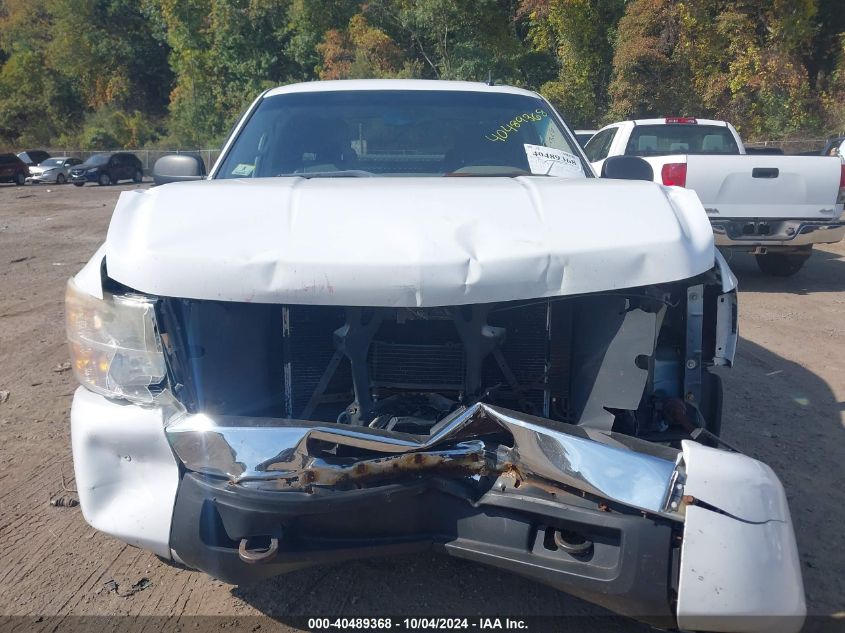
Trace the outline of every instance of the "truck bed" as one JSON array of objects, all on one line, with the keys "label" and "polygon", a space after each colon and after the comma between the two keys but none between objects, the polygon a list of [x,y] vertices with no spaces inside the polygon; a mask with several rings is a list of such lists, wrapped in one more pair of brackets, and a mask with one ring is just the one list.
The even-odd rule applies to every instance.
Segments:
[{"label": "truck bed", "polygon": [[834,157],[822,157],[762,155],[671,155],[645,158],[653,167],[656,181],[662,182],[661,172],[664,165],[674,163],[687,163],[686,188],[695,190],[709,216],[728,218],[784,218],[818,220],[829,220],[838,218],[842,211],[842,206],[836,204],[842,167],[841,159]]}]

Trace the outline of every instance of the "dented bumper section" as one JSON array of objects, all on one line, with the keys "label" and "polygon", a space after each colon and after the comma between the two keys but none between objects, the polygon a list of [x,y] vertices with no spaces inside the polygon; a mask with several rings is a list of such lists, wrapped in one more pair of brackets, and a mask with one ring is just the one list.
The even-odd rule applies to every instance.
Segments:
[{"label": "dented bumper section", "polygon": [[[188,416],[168,427],[167,433],[174,450],[190,471],[227,478],[231,484],[255,489],[312,491],[315,486],[345,487],[384,482],[409,474],[499,475],[540,484],[550,482],[641,510],[666,516],[678,516],[678,509],[670,510],[668,498],[673,481],[675,451],[638,441],[639,453],[622,443],[636,440],[562,424],[478,403],[451,415],[428,437],[345,425],[283,420],[272,426],[255,426],[255,419],[224,417],[217,421],[205,415]],[[284,441],[282,450],[277,438]]]},{"label": "dented bumper section", "polygon": [[[804,600],[794,535],[782,487],[769,468],[752,459],[685,441],[683,452],[620,435],[566,425],[481,403],[454,412],[425,437],[361,427],[300,421],[185,415],[167,424],[166,437],[185,469],[176,498],[170,545],[179,560],[229,582],[242,583],[314,565],[437,547],[452,555],[498,567],[553,586],[621,613],[661,626],[717,631],[798,630],[803,620]],[[756,587],[751,600],[747,587]]]}]

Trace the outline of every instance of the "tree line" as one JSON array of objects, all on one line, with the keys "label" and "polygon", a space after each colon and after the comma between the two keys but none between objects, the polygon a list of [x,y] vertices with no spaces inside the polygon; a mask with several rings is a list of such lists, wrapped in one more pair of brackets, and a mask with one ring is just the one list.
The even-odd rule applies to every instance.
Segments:
[{"label": "tree line", "polygon": [[370,77],[487,80],[530,88],[545,95],[575,127],[592,127],[623,118],[682,114],[731,120],[750,139],[829,134],[845,128],[845,5],[837,0],[0,0],[0,147],[60,146],[93,148],[174,146],[195,147],[219,144],[241,111],[264,88],[297,81]]}]

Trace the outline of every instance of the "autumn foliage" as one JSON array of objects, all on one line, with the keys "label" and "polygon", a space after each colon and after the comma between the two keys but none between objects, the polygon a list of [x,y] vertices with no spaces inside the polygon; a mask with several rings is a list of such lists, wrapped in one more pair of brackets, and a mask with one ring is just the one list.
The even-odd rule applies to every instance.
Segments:
[{"label": "autumn foliage", "polygon": [[57,144],[107,147],[158,144],[201,145],[219,143],[238,115],[261,90],[274,85],[317,79],[409,77],[498,81],[537,90],[550,99],[574,126],[592,127],[621,117],[687,114],[731,120],[748,139],[829,134],[845,130],[845,10],[839,0],[0,0],[0,148]]}]

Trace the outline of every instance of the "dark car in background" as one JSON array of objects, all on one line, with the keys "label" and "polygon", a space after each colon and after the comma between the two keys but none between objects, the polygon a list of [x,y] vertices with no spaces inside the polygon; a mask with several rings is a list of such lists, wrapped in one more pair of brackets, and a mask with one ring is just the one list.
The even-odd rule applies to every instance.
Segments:
[{"label": "dark car in background", "polygon": [[50,158],[50,154],[43,150],[26,150],[17,154],[17,157],[27,165],[30,166],[35,166]]},{"label": "dark car in background", "polygon": [[29,175],[28,166],[19,158],[13,154],[0,154],[0,182],[13,182],[17,185],[24,185]]},{"label": "dark car in background", "polygon": [[77,186],[81,186],[88,182],[95,182],[103,186],[129,180],[139,183],[143,180],[143,166],[139,158],[133,154],[124,152],[117,152],[113,153],[101,153],[92,155],[85,162],[70,169],[70,182]]}]

